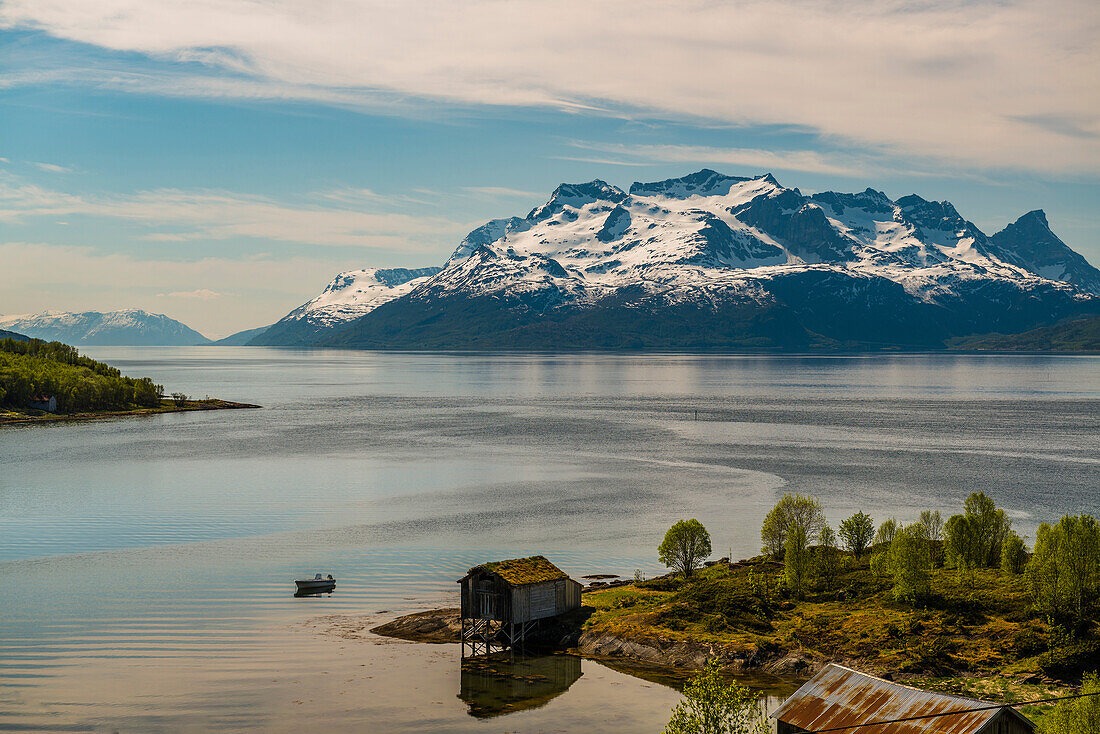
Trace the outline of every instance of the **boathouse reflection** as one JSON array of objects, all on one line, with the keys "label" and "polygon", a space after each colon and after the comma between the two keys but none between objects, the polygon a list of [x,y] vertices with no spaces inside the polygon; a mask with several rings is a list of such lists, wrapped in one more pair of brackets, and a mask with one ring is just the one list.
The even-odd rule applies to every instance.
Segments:
[{"label": "boathouse reflection", "polygon": [[540,707],[567,690],[582,674],[580,656],[564,654],[537,656],[517,656],[511,661],[508,654],[495,653],[462,660],[459,698],[469,707],[468,713],[475,718],[487,718]]}]

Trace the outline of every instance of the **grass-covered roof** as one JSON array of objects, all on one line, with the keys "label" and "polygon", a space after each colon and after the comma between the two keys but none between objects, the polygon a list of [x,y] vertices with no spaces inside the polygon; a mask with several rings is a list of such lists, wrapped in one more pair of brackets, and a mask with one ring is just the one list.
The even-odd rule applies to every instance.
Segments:
[{"label": "grass-covered roof", "polygon": [[515,586],[539,583],[569,578],[567,574],[558,568],[543,556],[539,555],[531,557],[490,562],[481,565],[470,569],[470,574],[482,570],[497,574],[509,584]]}]

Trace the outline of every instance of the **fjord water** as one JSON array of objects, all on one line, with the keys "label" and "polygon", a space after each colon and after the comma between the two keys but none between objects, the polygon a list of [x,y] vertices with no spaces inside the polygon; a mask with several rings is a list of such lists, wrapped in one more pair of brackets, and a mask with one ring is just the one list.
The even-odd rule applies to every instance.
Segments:
[{"label": "fjord water", "polygon": [[[404,611],[454,603],[455,578],[482,560],[543,552],[572,574],[659,572],[654,549],[671,521],[694,516],[708,525],[717,555],[757,553],[759,520],[786,490],[819,495],[833,524],[858,509],[908,522],[925,508],[955,513],[968,493],[981,488],[1006,508],[1022,534],[1067,512],[1098,512],[1100,461],[1100,357],[895,355],[836,357],[441,354],[200,347],[194,348],[91,348],[90,355],[179,391],[262,404],[260,409],[0,428],[0,729],[59,730],[301,729],[320,714],[337,727],[398,731],[659,730],[678,695],[671,689],[584,660],[572,686],[536,707],[484,721],[468,713],[456,647],[400,643],[371,636],[365,629]],[[340,581],[332,597],[293,599],[293,578],[331,571]]]}]

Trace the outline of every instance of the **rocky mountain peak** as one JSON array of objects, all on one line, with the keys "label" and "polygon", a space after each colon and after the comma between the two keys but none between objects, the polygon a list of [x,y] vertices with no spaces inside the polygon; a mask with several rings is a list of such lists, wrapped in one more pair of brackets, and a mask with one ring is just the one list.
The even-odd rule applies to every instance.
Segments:
[{"label": "rocky mountain peak", "polygon": [[1066,245],[1050,228],[1045,212],[1039,208],[1025,214],[990,238],[990,247],[995,255],[1005,261],[1046,277],[1071,283],[1084,290],[1094,293],[1100,293],[1100,271]]},{"label": "rocky mountain peak", "polygon": [[[728,194],[733,185],[755,179],[750,178],[724,175],[710,169],[704,168],[697,172],[680,177],[650,183],[634,182],[630,188],[630,194],[640,196],[662,196],[672,198],[687,198],[693,196],[720,196]],[[778,185],[770,173],[759,178]]]},{"label": "rocky mountain peak", "polygon": [[627,198],[627,194],[620,189],[600,179],[595,179],[589,182],[581,183],[562,183],[553,192],[548,202],[534,209],[525,217],[529,221],[539,221],[549,218],[562,211],[567,206],[579,209],[586,205],[601,201],[612,203],[618,203]]}]

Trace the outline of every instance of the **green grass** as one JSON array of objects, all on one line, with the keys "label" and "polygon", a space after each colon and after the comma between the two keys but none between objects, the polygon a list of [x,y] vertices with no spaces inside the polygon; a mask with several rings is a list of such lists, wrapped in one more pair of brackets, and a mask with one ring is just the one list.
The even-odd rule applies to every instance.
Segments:
[{"label": "green grass", "polygon": [[744,566],[717,565],[697,572],[691,580],[669,577],[585,594],[585,604],[594,608],[585,629],[629,638],[695,641],[742,658],[774,658],[796,650],[819,660],[844,662],[874,673],[891,673],[902,678],[928,682],[930,687],[988,698],[1026,700],[1064,689],[1059,680],[1073,681],[1100,657],[1100,640],[1094,627],[1082,641],[1066,646],[1044,618],[1033,612],[1024,577],[1004,574],[998,570],[980,570],[963,582],[953,569],[934,569],[932,576],[933,598],[917,606],[893,601],[889,581],[874,577],[865,558],[856,563],[847,555],[837,576],[829,583],[820,582],[801,600],[784,598],[774,591],[780,588],[781,564],[759,558]]}]

